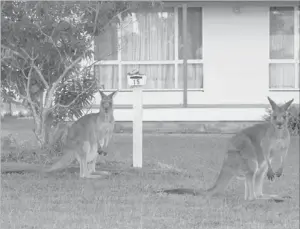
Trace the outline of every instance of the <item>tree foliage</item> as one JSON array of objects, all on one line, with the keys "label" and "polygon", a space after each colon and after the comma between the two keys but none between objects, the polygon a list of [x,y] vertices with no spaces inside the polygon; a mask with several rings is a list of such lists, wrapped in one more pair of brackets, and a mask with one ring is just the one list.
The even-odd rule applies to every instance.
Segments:
[{"label": "tree foliage", "polygon": [[11,100],[21,99],[31,110],[36,124],[35,134],[41,142],[45,142],[45,127],[48,117],[58,116],[62,119],[66,118],[81,117],[83,113],[82,109],[91,103],[94,94],[98,89],[96,80],[91,72],[93,63],[83,68],[80,64],[82,60],[93,60],[93,38],[105,31],[111,23],[117,23],[133,11],[142,7],[152,7],[157,4],[149,2],[105,1],[84,1],[80,2],[62,1],[1,1],[1,8],[1,93]]}]

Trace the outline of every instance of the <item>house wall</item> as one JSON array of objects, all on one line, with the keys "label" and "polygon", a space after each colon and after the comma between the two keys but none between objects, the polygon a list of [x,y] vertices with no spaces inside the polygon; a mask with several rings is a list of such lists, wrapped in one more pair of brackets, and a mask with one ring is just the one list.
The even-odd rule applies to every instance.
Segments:
[{"label": "house wall", "polygon": [[[292,98],[299,104],[299,90],[289,91],[269,91],[269,7],[267,4],[258,6],[252,5],[240,5],[240,13],[235,13],[233,9],[235,3],[226,3],[225,5],[207,4],[203,7],[203,40],[204,90],[188,90],[188,108],[180,108],[179,105],[183,104],[183,94],[182,90],[172,91],[144,91],[143,96],[145,106],[144,113],[144,121],[255,121],[260,120],[265,113],[265,107],[268,106],[266,96],[269,96],[277,102],[281,103]],[[133,98],[131,92],[118,92],[115,98],[116,109],[115,112],[115,117],[117,121],[128,121],[132,120],[132,111],[130,107]],[[99,104],[101,98],[97,97],[94,104]],[[152,108],[158,104],[160,108]],[[148,105],[153,105],[150,109]]]}]

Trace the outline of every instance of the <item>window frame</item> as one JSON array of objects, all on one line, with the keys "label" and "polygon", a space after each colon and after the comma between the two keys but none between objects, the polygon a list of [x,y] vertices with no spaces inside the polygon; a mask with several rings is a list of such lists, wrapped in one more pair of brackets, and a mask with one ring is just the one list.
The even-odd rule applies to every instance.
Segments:
[{"label": "window frame", "polygon": [[[175,56],[174,60],[168,60],[146,61],[130,61],[122,60],[122,50],[119,48],[117,50],[117,60],[102,60],[95,64],[94,68],[100,65],[104,66],[107,65],[111,65],[118,66],[118,91],[125,92],[132,91],[132,89],[122,88],[122,66],[131,65],[174,65],[174,76],[175,74],[174,88],[170,89],[171,88],[165,89],[158,89],[152,88],[150,89],[144,88],[143,91],[150,92],[170,91],[173,92],[179,91],[180,92],[185,91],[185,88],[178,88],[179,84],[179,66],[180,64],[184,65],[185,63],[184,59],[179,59],[179,18],[178,9],[183,7],[183,5],[167,5],[166,7],[174,9],[174,24],[175,22],[174,30],[175,28],[174,35],[174,56]],[[204,58],[202,53],[202,59],[187,59],[187,64],[199,64],[203,69]],[[120,25],[117,25],[118,47],[122,46],[122,39],[120,39],[122,36],[121,32]],[[201,88],[187,88],[187,91],[204,91],[204,74],[202,74],[202,78],[203,83]],[[203,24],[203,6],[199,5],[191,4],[192,5],[187,4],[187,8],[201,8],[202,13],[201,18]],[[117,90],[112,88],[106,88],[103,90],[108,91]],[[203,38],[203,25],[201,34]],[[203,39],[202,40],[202,51],[203,53]],[[185,78],[188,76],[183,73]]]},{"label": "window frame", "polygon": [[[269,57],[268,65],[269,83],[269,91],[300,91],[300,79],[299,75],[300,67],[299,68],[300,62],[299,54],[300,50],[300,37],[299,33],[300,21],[300,5],[295,5],[297,6],[293,6],[294,10],[294,58],[292,59],[272,59],[269,54]],[[295,87],[293,88],[274,88],[270,87],[270,65],[273,64],[293,64],[294,66],[295,80]],[[270,19],[270,12],[271,7],[279,7],[277,8],[283,7],[287,7],[291,5],[285,5],[273,6],[273,5],[269,7],[269,21]],[[269,40],[270,38],[270,29],[269,31]],[[269,46],[269,52],[270,54],[270,44]],[[270,25],[270,20],[269,22],[269,27]]]}]

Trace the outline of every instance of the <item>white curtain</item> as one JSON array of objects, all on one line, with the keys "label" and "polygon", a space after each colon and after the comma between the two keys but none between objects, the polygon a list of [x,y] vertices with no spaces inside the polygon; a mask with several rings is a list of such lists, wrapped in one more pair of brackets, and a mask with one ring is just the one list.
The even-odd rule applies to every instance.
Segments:
[{"label": "white curtain", "polygon": [[[203,65],[201,64],[188,64],[187,69],[187,76],[188,88],[191,89],[199,89],[203,88]],[[183,66],[184,65],[180,64],[178,69],[179,77],[180,80],[178,82],[178,87],[181,89],[185,88],[184,87],[183,82]]]},{"label": "white curtain", "polygon": [[[122,46],[121,50],[122,56],[122,61],[154,61],[175,60],[175,43],[174,34],[175,28],[174,13],[174,9],[164,9],[163,12],[153,10],[137,12],[126,18],[121,25],[122,37]],[[122,65],[122,77],[123,87],[128,87],[127,84],[126,73],[131,71],[133,68],[137,68],[142,73],[147,75],[147,83],[144,88],[159,89],[170,89],[174,88],[175,77],[174,74],[174,64],[163,64],[147,65],[141,64],[143,65]]]},{"label": "white curtain", "polygon": [[277,64],[270,64],[270,88],[295,88],[295,65],[293,64],[279,64],[275,63]]},{"label": "white curtain", "polygon": [[96,77],[97,75],[97,80],[98,86],[99,88],[108,89],[118,89],[119,78],[118,75],[118,65],[95,65],[94,70]]},{"label": "white curtain", "polygon": [[[202,8],[198,7],[192,7],[187,9],[187,34],[188,32],[187,41],[187,58],[190,59],[202,59]],[[183,35],[182,12],[182,8],[179,8],[178,14],[179,30],[179,42],[178,46],[179,52],[179,59],[183,59]]]},{"label": "white curtain", "polygon": [[[200,60],[203,58],[202,49],[202,8],[198,7],[192,7],[187,9],[187,34],[188,32],[187,41],[187,47],[185,47],[187,51],[187,56],[188,60]],[[187,69],[187,73],[188,89],[199,89],[203,88],[203,64],[188,64]],[[178,12],[179,30],[179,42],[178,46],[179,52],[179,59],[183,60],[183,36],[182,11],[181,7]],[[178,68],[178,87],[183,90],[183,83],[184,79],[183,70],[183,66],[181,63]]]},{"label": "white curtain", "polygon": [[[144,10],[135,12],[125,18],[120,25],[121,37],[117,37],[118,34],[115,27],[111,28],[103,37],[97,41],[101,43],[96,50],[98,54],[115,53],[107,60],[118,60],[116,53],[117,49],[121,50],[121,66],[122,70],[121,81],[122,88],[128,88],[127,79],[127,73],[136,68],[142,73],[147,74],[147,83],[144,88],[153,89],[175,89],[175,78],[178,77],[178,87],[183,89],[183,78],[182,63],[178,67],[178,76],[175,75],[175,63],[163,64],[123,64],[127,61],[173,61],[176,59],[175,54],[175,49],[178,49],[178,55],[177,59],[182,59],[182,52],[183,48],[182,41],[182,10],[179,8],[178,25],[175,25],[175,15],[174,8],[164,8],[162,12],[161,9],[153,10]],[[202,10],[199,6],[198,8],[188,8],[188,19],[187,17],[188,27],[188,59],[193,60],[202,59]],[[100,84],[105,86],[105,88],[118,88],[118,67],[116,62],[116,65],[104,65],[95,68],[95,72],[100,75]],[[188,88],[196,88],[198,89],[203,87],[203,73],[202,64],[188,64]],[[178,47],[175,47],[175,27],[178,26],[179,31],[178,43]],[[118,47],[118,40],[122,46]]]},{"label": "white curtain", "polygon": [[145,61],[150,60],[154,61],[163,60],[174,60],[174,52],[175,48],[174,43],[174,9],[164,9],[164,12],[156,11],[143,11],[131,14],[133,15],[128,17],[121,23],[122,37],[122,46],[121,50],[122,54],[122,60],[133,61]]},{"label": "white curtain", "polygon": [[[295,42],[294,28],[295,24],[294,19],[294,7],[271,7],[270,14],[270,59],[279,59],[294,60],[295,56],[294,49],[294,40]],[[295,65],[293,64],[273,63],[275,64],[270,64],[270,78],[269,80],[270,84],[270,88],[295,88]]]},{"label": "white curtain", "polygon": [[[105,31],[102,32],[99,36],[95,37],[95,60],[99,60],[104,61],[108,60],[111,61],[116,61],[118,58],[118,44],[117,25],[113,24],[107,27]],[[113,65],[94,65],[94,74],[96,75],[98,86],[99,88],[110,89],[118,89],[118,65],[117,64]]]}]

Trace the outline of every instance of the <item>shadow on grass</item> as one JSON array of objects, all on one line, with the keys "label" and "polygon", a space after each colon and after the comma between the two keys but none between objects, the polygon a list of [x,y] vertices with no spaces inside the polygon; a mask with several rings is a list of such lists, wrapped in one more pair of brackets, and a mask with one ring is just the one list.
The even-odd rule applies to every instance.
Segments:
[{"label": "shadow on grass", "polygon": [[[112,163],[111,165],[105,164],[97,164],[96,168],[96,172],[109,172],[113,175],[124,174],[131,175],[136,176],[134,175],[155,174],[167,174],[187,176],[190,177],[190,175],[183,172],[182,173],[172,169],[163,169],[150,167],[136,168],[132,167],[132,166],[121,163]],[[51,165],[44,166],[37,164],[31,164],[19,162],[1,162],[1,174],[21,174],[34,173],[38,173],[43,171],[43,169],[47,168]],[[72,165],[63,169],[50,172],[47,174],[62,173],[67,173],[71,174],[80,173],[80,166]]]},{"label": "shadow on grass", "polygon": [[[167,189],[156,192],[159,193],[174,194],[181,195],[187,195],[200,196],[204,196],[205,198],[205,190],[184,188],[179,188],[175,189]],[[288,195],[284,195],[286,196],[278,197],[279,198],[274,197],[270,199],[257,199],[252,201],[248,201],[246,200],[243,202],[248,202],[250,203],[254,201],[265,201],[279,203],[286,201],[284,200],[292,199],[292,197]],[[225,194],[218,194],[219,198],[220,198]]]},{"label": "shadow on grass", "polygon": [[185,188],[180,188],[176,189],[167,189],[159,191],[157,192],[162,193],[170,194],[185,195],[190,195],[197,196],[203,194],[203,190],[202,193],[200,190]]},{"label": "shadow on grass", "polygon": [[[32,164],[32,165],[24,163],[13,163],[8,162],[4,163],[1,163],[1,173],[4,174],[11,174],[15,173],[18,174],[33,173],[37,173],[48,167],[45,167],[40,165]],[[101,166],[96,169],[96,171],[107,171],[118,174],[119,173],[125,170],[123,169],[125,168],[120,168],[105,166]],[[73,173],[78,173],[80,172],[80,168],[77,166],[73,166],[67,168],[56,171],[50,172],[51,173],[58,173],[62,172]],[[26,165],[24,167],[24,169],[22,169],[22,165]],[[29,169],[30,166],[32,166],[32,169]]]}]

